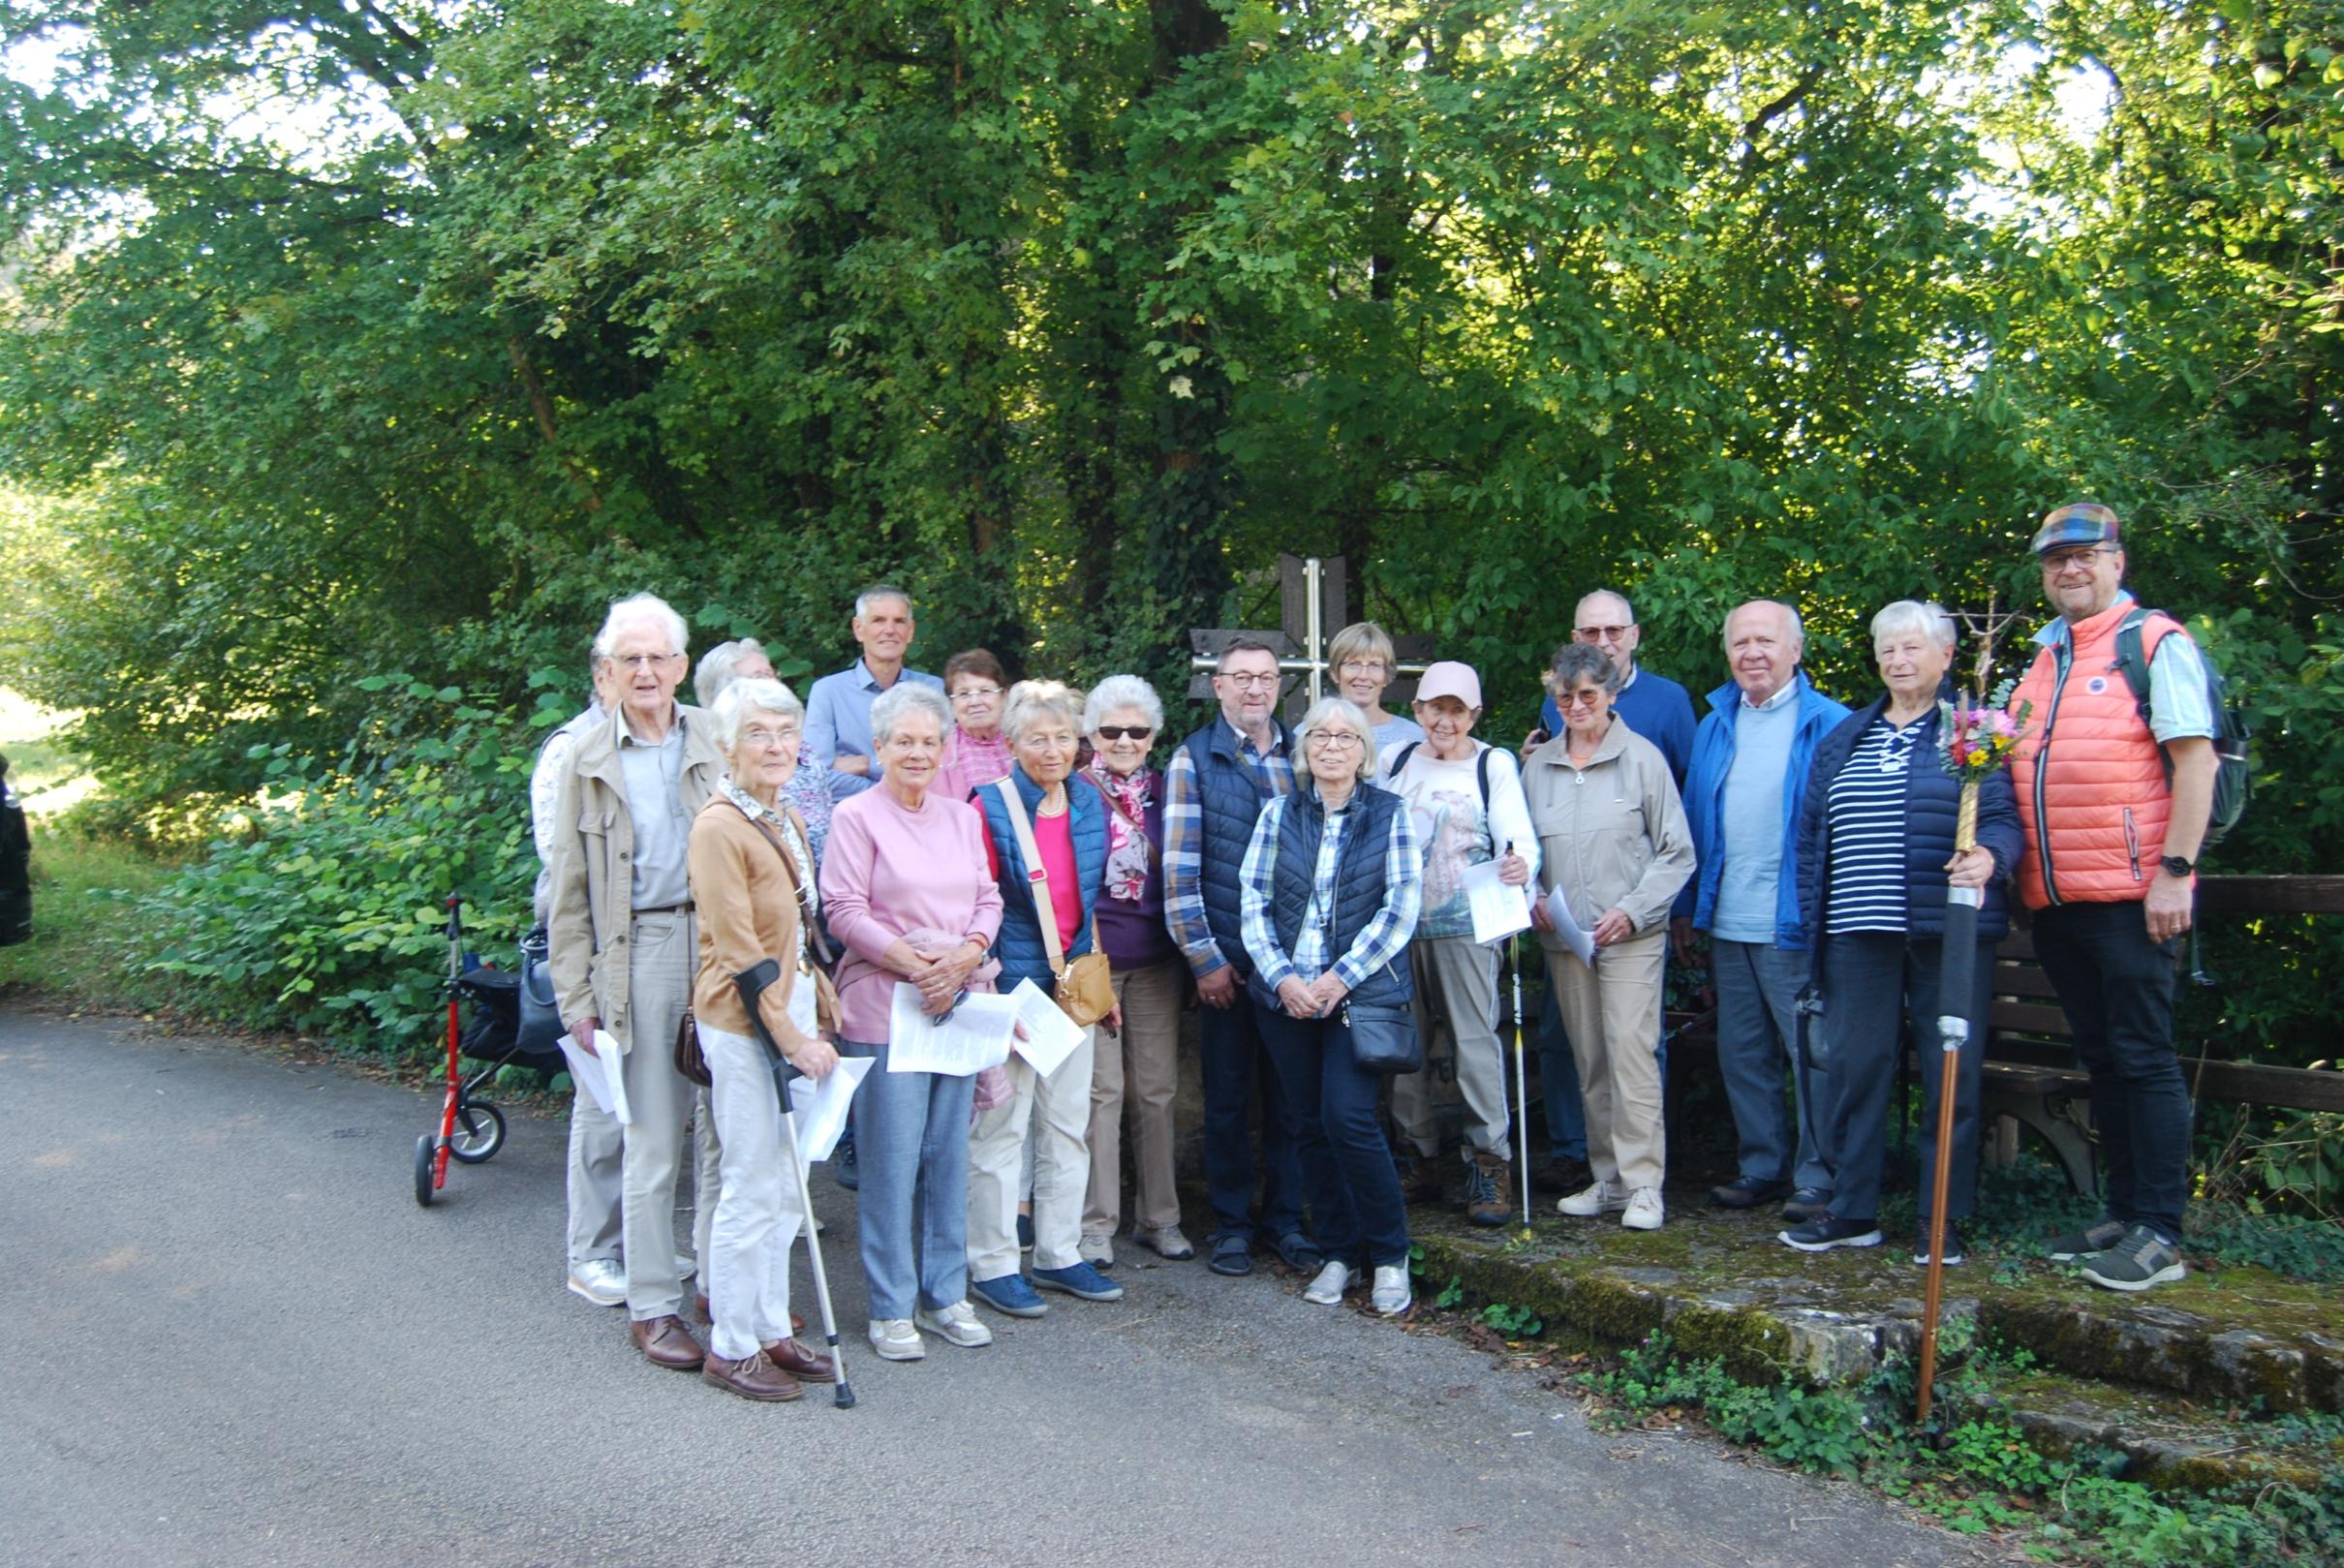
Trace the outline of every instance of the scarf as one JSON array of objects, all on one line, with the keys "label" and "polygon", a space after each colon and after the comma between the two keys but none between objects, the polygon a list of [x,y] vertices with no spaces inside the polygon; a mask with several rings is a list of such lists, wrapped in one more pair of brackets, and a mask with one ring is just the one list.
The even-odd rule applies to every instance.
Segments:
[{"label": "scarf", "polygon": [[1116,775],[1095,756],[1088,773],[1108,803],[1109,849],[1105,871],[1105,893],[1112,899],[1136,902],[1145,895],[1152,863],[1152,849],[1144,830],[1147,810],[1154,804],[1154,772],[1143,766],[1126,777]]}]

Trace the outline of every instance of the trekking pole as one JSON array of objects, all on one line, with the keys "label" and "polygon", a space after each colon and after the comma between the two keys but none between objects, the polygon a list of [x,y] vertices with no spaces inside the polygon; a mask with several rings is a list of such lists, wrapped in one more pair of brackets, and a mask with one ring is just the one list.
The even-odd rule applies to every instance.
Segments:
[{"label": "trekking pole", "polygon": [[1516,1141],[1523,1227],[1525,1236],[1529,1235],[1531,1205],[1529,1176],[1527,1074],[1524,1040],[1521,968],[1518,939],[1510,937],[1507,940],[1511,984],[1511,1001],[1513,1016],[1513,1050],[1516,1084]]}]

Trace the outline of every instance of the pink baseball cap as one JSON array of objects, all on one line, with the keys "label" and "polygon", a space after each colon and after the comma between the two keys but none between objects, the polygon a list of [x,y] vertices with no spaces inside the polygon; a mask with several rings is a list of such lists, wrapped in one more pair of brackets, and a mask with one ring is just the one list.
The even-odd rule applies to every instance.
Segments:
[{"label": "pink baseball cap", "polygon": [[1470,709],[1479,709],[1483,706],[1480,684],[1475,670],[1462,661],[1443,661],[1431,663],[1418,682],[1413,700],[1427,702],[1442,696],[1456,697]]}]

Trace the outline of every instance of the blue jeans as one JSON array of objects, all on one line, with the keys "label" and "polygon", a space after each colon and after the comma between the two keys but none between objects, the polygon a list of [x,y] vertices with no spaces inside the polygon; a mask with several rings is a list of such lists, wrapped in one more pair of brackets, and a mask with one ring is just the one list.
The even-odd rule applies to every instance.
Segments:
[{"label": "blue jeans", "polygon": [[[1807,977],[1808,954],[1775,946],[1712,938],[1712,960],[1718,1002],[1717,1054],[1739,1141],[1738,1170],[1743,1177],[1766,1181],[1790,1180],[1796,1188],[1831,1192],[1830,1154],[1821,1131],[1829,1090],[1817,1041],[1810,1037],[1804,1058],[1798,1048],[1796,999]],[[1793,1089],[1797,1134],[1784,1105],[1784,1075],[1787,1061]]]},{"label": "blue jeans", "polygon": [[1405,1207],[1380,1115],[1381,1076],[1365,1073],[1355,1063],[1349,1033],[1339,1013],[1327,1019],[1298,1020],[1251,1002],[1266,1053],[1276,1068],[1290,1113],[1302,1176],[1309,1189],[1313,1237],[1325,1258],[1357,1268],[1406,1264],[1409,1249]]},{"label": "blue jeans", "polygon": [[875,1059],[852,1103],[859,1169],[858,1232],[872,1319],[908,1319],[917,1305],[940,1308],[964,1301],[968,1293],[967,1222],[970,1131],[975,1078],[887,1071],[887,1046],[841,1040],[841,1055]]},{"label": "blue jeans", "polygon": [[1203,1151],[1208,1193],[1215,1218],[1214,1236],[1254,1237],[1255,1225],[1251,1213],[1254,1184],[1252,1111],[1257,1097],[1261,1106],[1261,1143],[1265,1167],[1259,1228],[1274,1240],[1300,1230],[1303,1183],[1284,1092],[1261,1043],[1254,1005],[1242,990],[1230,1008],[1201,1007],[1200,1061],[1204,1103]]}]

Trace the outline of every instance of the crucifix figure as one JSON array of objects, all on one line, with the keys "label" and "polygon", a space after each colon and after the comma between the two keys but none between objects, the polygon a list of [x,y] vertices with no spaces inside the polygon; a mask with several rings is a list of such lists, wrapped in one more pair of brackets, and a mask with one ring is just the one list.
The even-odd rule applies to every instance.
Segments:
[{"label": "crucifix figure", "polygon": [[[1278,654],[1281,674],[1303,677],[1286,692],[1285,717],[1298,721],[1311,703],[1334,690],[1334,672],[1327,657],[1328,643],[1347,622],[1347,568],[1343,558],[1302,558],[1281,554],[1279,559],[1282,629],[1273,631],[1227,629],[1190,629],[1192,651],[1190,699],[1209,700],[1219,655],[1231,640],[1249,635],[1269,643]],[[1415,678],[1424,672],[1432,650],[1431,637],[1412,634],[1394,638],[1398,661],[1387,697],[1404,706],[1413,692]]]}]

